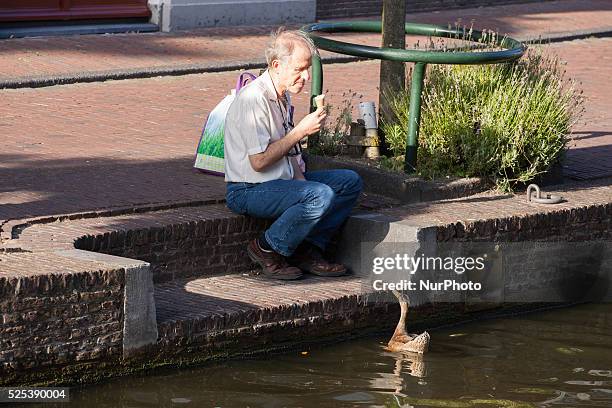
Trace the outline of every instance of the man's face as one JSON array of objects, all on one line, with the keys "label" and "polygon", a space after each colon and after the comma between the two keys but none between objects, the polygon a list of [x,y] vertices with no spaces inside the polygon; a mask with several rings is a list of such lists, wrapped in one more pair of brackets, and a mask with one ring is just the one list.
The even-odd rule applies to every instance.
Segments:
[{"label": "man's face", "polygon": [[305,84],[310,78],[309,69],[311,65],[311,54],[309,50],[305,45],[297,44],[294,49],[293,53],[285,63],[279,61],[277,71],[279,74],[279,82],[280,88],[295,94],[301,92]]}]

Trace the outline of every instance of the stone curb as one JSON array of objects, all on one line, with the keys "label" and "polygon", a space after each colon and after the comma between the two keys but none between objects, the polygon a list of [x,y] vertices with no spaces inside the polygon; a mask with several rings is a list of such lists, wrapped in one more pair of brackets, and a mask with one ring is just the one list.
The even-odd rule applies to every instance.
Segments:
[{"label": "stone curb", "polygon": [[[88,72],[49,76],[18,77],[0,81],[0,89],[10,89],[33,88],[80,83],[102,82],[109,80],[139,79],[163,76],[178,76],[194,74],[224,72],[240,70],[265,68],[266,64],[264,59],[259,59],[252,61],[244,61],[214,64],[209,63],[172,66],[152,67]],[[598,29],[577,31],[543,36],[530,36],[518,39],[524,42],[561,42],[594,37],[599,38],[612,36],[612,26]],[[345,63],[369,60],[366,58],[347,56],[322,57],[323,62],[328,64]]]},{"label": "stone curb", "polygon": [[[110,80],[140,79],[164,76],[180,76],[192,74],[212,73],[265,68],[266,64],[264,58],[253,61],[247,61],[231,63],[209,64],[193,64],[173,66],[154,67],[120,70],[97,71],[51,76],[19,77],[0,82],[0,89],[38,88],[43,87],[81,83],[103,82]],[[367,60],[362,58],[348,56],[346,57],[336,57],[322,58],[325,63],[343,63]]]}]

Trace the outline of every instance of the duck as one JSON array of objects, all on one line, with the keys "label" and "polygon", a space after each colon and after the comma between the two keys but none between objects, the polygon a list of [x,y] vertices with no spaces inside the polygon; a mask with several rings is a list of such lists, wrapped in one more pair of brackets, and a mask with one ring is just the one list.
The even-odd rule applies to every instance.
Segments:
[{"label": "duck", "polygon": [[400,307],[400,316],[399,321],[393,334],[387,345],[387,350],[394,352],[405,352],[423,354],[429,350],[430,336],[426,331],[420,334],[409,334],[406,330],[406,321],[409,307],[409,303],[403,294],[393,289],[393,293],[399,301]]}]

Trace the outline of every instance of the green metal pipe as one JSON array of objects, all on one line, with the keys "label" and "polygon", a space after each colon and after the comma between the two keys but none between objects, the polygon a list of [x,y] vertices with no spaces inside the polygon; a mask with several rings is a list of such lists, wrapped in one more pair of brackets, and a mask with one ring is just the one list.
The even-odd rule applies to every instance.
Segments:
[{"label": "green metal pipe", "polygon": [[312,58],[311,73],[312,77],[311,80],[310,113],[317,109],[314,103],[314,98],[322,93],[323,81],[323,73],[321,60],[319,56],[313,54]]},{"label": "green metal pipe", "polygon": [[347,55],[376,59],[410,62],[419,62],[445,64],[477,64],[496,63],[514,60],[520,58],[526,50],[526,46],[520,42],[508,37],[496,37],[480,31],[461,28],[454,29],[440,26],[406,23],[405,28],[406,34],[461,39],[472,42],[483,40],[488,44],[493,44],[505,49],[497,51],[474,52],[466,51],[450,51],[439,50],[435,51],[413,50],[406,50],[358,45],[316,36],[311,33],[319,31],[331,33],[340,32],[381,32],[383,24],[379,21],[359,21],[357,22],[318,23],[303,26],[301,30],[309,34],[316,46],[322,49]]},{"label": "green metal pipe", "polygon": [[416,170],[417,160],[418,140],[420,124],[421,104],[421,99],[426,67],[426,63],[416,63],[413,70],[411,80],[409,115],[409,122],[407,135],[407,139],[404,169],[406,173],[414,173]]},{"label": "green metal pipe", "polygon": [[487,64],[504,62],[514,60],[520,58],[526,50],[522,48],[516,48],[500,51],[473,52],[451,51],[453,52],[437,51],[405,50],[386,48],[382,48],[351,44],[319,37],[311,37],[318,48],[342,54],[368,58],[373,59],[382,59],[395,61],[412,62],[420,62],[442,64]]}]

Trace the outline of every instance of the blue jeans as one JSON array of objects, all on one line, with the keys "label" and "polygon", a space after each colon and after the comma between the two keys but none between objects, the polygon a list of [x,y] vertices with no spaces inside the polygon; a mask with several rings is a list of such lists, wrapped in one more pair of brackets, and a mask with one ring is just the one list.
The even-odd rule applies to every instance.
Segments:
[{"label": "blue jeans", "polygon": [[362,189],[362,180],[358,174],[350,170],[325,170],[304,173],[306,180],[276,180],[260,183],[228,183],[226,197],[228,208],[234,212],[260,218],[276,219],[265,233],[266,240],[275,251],[285,256],[290,256],[301,242],[305,240],[324,250],[330,239],[349,215]]}]

